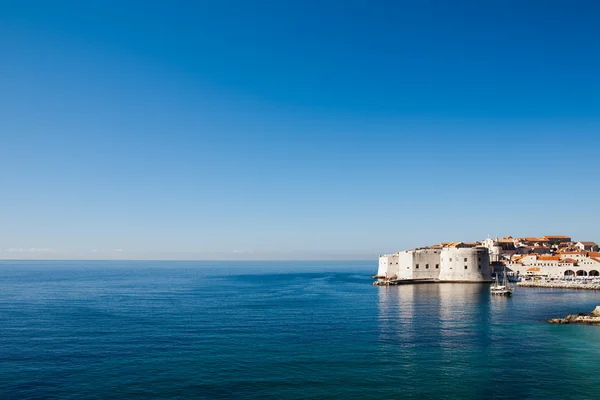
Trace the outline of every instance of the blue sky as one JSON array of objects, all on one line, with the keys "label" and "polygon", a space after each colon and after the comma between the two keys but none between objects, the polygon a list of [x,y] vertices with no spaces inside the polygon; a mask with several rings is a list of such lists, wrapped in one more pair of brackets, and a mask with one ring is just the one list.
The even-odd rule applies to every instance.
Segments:
[{"label": "blue sky", "polygon": [[446,240],[476,240],[491,235],[567,234],[583,240],[599,240],[600,115],[600,5],[592,1],[496,1],[442,2],[324,1],[56,2],[0,1],[0,258],[103,258],[280,259],[371,258],[378,254]]}]

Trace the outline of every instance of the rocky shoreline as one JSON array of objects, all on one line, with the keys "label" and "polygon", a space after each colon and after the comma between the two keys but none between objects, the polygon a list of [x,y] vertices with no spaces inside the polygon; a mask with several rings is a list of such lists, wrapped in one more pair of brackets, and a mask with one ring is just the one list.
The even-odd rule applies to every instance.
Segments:
[{"label": "rocky shoreline", "polygon": [[574,289],[585,290],[600,290],[600,284],[595,284],[587,283],[589,284],[575,282],[553,281],[522,281],[517,283],[517,286],[526,287],[558,288]]},{"label": "rocky shoreline", "polygon": [[588,314],[582,313],[568,315],[567,317],[563,318],[555,318],[548,320],[549,323],[556,324],[567,324],[574,323],[583,324],[600,325],[600,306],[597,306],[592,312]]}]

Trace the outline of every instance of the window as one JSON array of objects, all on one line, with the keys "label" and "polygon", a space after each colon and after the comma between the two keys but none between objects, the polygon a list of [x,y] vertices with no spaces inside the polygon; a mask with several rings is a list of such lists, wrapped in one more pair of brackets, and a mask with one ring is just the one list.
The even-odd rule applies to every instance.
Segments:
[{"label": "window", "polygon": [[439,264],[436,264],[436,269],[439,269]]},{"label": "window", "polygon": [[426,269],[429,269],[429,264],[426,264]]},{"label": "window", "polygon": [[464,261],[467,262],[467,258],[464,258]]},{"label": "window", "polygon": [[468,270],[466,269],[468,268],[466,264],[464,267],[465,270]]},{"label": "window", "polygon": [[478,267],[479,271],[481,268],[481,264],[479,264]]},{"label": "window", "polygon": [[416,269],[419,269],[419,264],[416,264]]},{"label": "window", "polygon": [[478,261],[481,261],[481,257],[480,258],[479,256]]},{"label": "window", "polygon": [[450,258],[449,261],[452,262],[452,258]]}]

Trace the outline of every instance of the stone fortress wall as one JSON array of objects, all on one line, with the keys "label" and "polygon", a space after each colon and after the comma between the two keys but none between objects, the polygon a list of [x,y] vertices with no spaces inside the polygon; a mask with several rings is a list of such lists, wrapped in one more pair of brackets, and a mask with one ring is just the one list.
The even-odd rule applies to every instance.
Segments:
[{"label": "stone fortress wall", "polygon": [[459,246],[455,247],[433,249],[431,248],[408,250],[379,257],[378,277],[403,280],[418,279],[431,279],[443,281],[482,282],[491,280],[491,273],[489,251],[484,247],[463,247]]},{"label": "stone fortress wall", "polygon": [[441,252],[441,264],[439,277],[438,279],[442,281],[457,281],[474,282],[487,281],[491,280],[490,256],[487,248],[479,247],[473,248],[444,248]]}]

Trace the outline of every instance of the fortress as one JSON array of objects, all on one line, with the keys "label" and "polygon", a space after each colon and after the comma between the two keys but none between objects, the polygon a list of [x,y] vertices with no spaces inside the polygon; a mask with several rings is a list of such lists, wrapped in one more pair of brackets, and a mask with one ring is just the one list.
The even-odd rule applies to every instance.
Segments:
[{"label": "fortress", "polygon": [[409,250],[380,256],[377,277],[393,280],[430,280],[448,282],[486,282],[491,280],[490,254],[488,248],[480,245],[459,242],[443,243],[432,247]]},{"label": "fortress", "polygon": [[570,236],[557,235],[516,238],[508,236],[471,243],[459,242],[445,242],[432,246],[419,248],[380,256],[376,278],[385,279],[381,283],[390,284],[426,281],[445,282],[485,282],[492,280],[492,268],[501,273],[505,268],[509,276],[532,278],[555,279],[569,278],[582,279],[600,277],[600,253],[598,244],[590,241],[573,241]]}]

